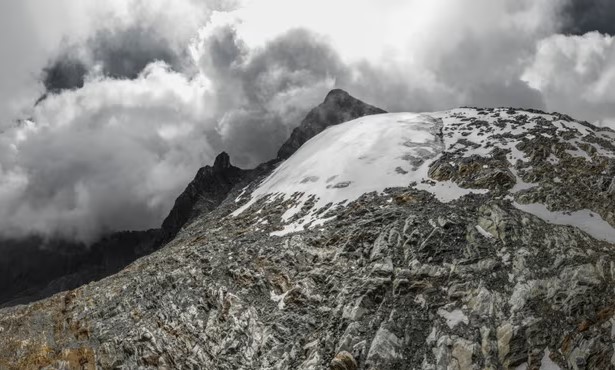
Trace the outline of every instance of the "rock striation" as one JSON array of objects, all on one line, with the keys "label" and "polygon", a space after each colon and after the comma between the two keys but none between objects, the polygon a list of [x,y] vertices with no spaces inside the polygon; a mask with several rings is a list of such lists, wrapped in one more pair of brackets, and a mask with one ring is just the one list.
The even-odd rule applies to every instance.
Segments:
[{"label": "rock striation", "polygon": [[[425,179],[372,192],[313,211],[319,201],[304,194],[270,194],[253,201],[252,195],[285,173],[277,160],[261,166],[234,184],[216,207],[192,207],[188,221],[168,244],[109,277],[34,303],[0,310],[0,368],[170,369],[185,368],[222,369],[543,369],[609,369],[615,366],[615,243],[611,188],[615,165],[615,132],[555,114],[526,110],[465,108],[421,115],[414,124],[434,125],[429,138],[398,138],[392,144],[408,147],[407,163],[390,169],[393,173],[415,179],[418,169],[425,169]],[[306,214],[319,215],[321,221],[288,229]],[[312,140],[288,159],[313,158],[307,150]],[[330,187],[330,191],[347,192],[358,182],[350,182],[344,187]],[[336,159],[342,161],[371,161],[361,156]],[[231,168],[223,156],[219,168]],[[336,131],[326,129],[319,136],[332,134]],[[299,210],[287,218],[289,209]],[[408,121],[394,115],[389,119]]]}]

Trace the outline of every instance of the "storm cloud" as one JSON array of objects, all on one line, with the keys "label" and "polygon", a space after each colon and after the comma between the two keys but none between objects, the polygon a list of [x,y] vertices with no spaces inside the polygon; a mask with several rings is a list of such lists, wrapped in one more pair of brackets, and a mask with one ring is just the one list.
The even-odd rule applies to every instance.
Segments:
[{"label": "storm cloud", "polygon": [[595,31],[601,33],[615,35],[615,3],[611,0],[569,0],[563,8],[563,17],[564,27],[562,31],[567,34],[582,35],[586,33]]},{"label": "storm cloud", "polygon": [[145,27],[141,25],[133,25],[125,29],[107,29],[99,30],[82,45],[71,45],[43,69],[43,83],[47,93],[58,93],[64,90],[74,89],[83,87],[87,74],[95,72],[104,76],[119,79],[135,79],[144,69],[150,63],[161,61],[179,71],[181,64],[181,59],[176,50],[170,47],[168,42],[151,27]]},{"label": "storm cloud", "polygon": [[[64,10],[72,11],[80,21],[66,26],[54,19],[36,18],[56,32],[44,43],[31,24],[21,39],[25,64],[19,69],[19,57],[9,57],[0,70],[0,77],[7,86],[27,86],[14,95],[0,88],[0,120],[5,128],[0,137],[0,234],[16,236],[32,233],[91,241],[110,231],[158,227],[179,194],[201,166],[211,163],[218,152],[229,151],[233,163],[247,169],[274,157],[277,150],[310,108],[320,103],[330,88],[343,88],[360,99],[390,111],[431,111],[463,106],[507,106],[559,110],[582,119],[607,120],[615,116],[609,87],[615,62],[611,36],[596,32],[585,34],[587,10],[571,0],[515,0],[421,1],[393,0],[384,5],[368,1],[347,2],[264,0],[257,2],[208,2],[185,0],[169,3],[163,0],[112,1],[92,8],[75,1],[63,0]],[[27,0],[38,8],[0,6],[22,17],[43,12],[46,2]],[[26,45],[30,41],[54,46],[42,51]]]}]

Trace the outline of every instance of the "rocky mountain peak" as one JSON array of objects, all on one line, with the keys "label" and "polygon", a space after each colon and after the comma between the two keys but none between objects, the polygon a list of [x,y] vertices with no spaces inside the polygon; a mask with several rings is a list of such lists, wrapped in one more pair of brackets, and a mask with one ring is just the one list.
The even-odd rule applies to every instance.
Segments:
[{"label": "rocky mountain peak", "polygon": [[226,152],[222,152],[216,156],[213,167],[214,171],[219,172],[232,167],[231,163],[230,162],[230,157]]},{"label": "rocky mountain peak", "polygon": [[353,97],[345,91],[340,89],[334,89],[329,92],[323,102],[318,106],[310,111],[298,127],[293,130],[290,137],[282,146],[278,152],[278,159],[286,159],[292,155],[300,147],[310,139],[328,127],[335,125],[368,115],[386,113],[386,111],[368,104],[360,100]]},{"label": "rocky mountain peak", "polygon": [[326,96],[324,102],[326,104],[336,104],[341,105],[340,103],[345,101],[349,102],[353,100],[358,100],[354,98],[349,94],[349,93],[344,90],[340,89],[332,89]]}]

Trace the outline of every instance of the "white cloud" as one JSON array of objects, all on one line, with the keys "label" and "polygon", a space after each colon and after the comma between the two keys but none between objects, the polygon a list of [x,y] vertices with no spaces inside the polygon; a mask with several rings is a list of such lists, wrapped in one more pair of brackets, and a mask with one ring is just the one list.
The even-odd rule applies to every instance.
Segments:
[{"label": "white cloud", "polygon": [[549,109],[567,113],[580,118],[591,120],[610,120],[615,117],[615,91],[611,88],[615,83],[615,41],[613,37],[596,32],[592,32],[581,36],[554,35],[539,42],[536,54],[532,62],[524,71],[523,79],[541,92]]},{"label": "white cloud", "polygon": [[[135,25],[146,26],[157,33],[168,47],[179,52],[185,48],[187,42],[209,18],[213,10],[228,9],[234,6],[233,1],[161,0],[118,0],[100,1],[64,0],[51,1],[43,0],[0,1],[0,43],[2,50],[0,61],[0,129],[12,125],[12,121],[16,118],[30,114],[32,105],[40,96],[44,90],[40,82],[41,71],[51,59],[64,51],[67,45],[80,45],[101,31],[125,29]],[[78,50],[82,55],[85,50]]]},{"label": "white cloud", "polygon": [[394,110],[430,110],[466,105],[514,105],[541,108],[543,104],[538,93],[530,88],[519,78],[538,41],[556,31],[560,23],[557,13],[566,0],[512,1],[445,1],[395,0],[384,3],[364,0],[356,1],[329,1],[291,2],[280,0],[245,1],[242,7],[233,13],[240,21],[237,27],[238,36],[251,47],[258,47],[285,31],[298,27],[323,35],[347,66],[354,78],[336,79],[353,92],[375,104]]},{"label": "white cloud", "polygon": [[152,64],[135,80],[92,79],[81,89],[52,96],[37,106],[34,112],[35,125],[26,125],[6,133],[3,150],[15,152],[12,156],[2,158],[2,167],[5,172],[0,195],[0,229],[52,233],[61,230],[68,235],[87,240],[106,230],[147,228],[159,223],[171,206],[175,196],[193,175],[195,170],[215,155],[207,140],[207,128],[201,124],[208,118],[208,97],[211,93],[199,79],[189,80],[160,63]]}]

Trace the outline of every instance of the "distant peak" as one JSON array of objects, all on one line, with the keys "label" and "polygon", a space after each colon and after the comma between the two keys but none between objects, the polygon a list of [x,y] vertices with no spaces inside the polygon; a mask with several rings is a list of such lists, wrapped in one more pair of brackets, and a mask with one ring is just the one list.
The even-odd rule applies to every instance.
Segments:
[{"label": "distant peak", "polygon": [[214,164],[213,166],[214,170],[219,170],[226,169],[230,167],[231,167],[229,155],[225,152],[221,152],[215,159]]},{"label": "distant peak", "polygon": [[293,130],[290,137],[282,146],[278,152],[278,158],[283,159],[287,159],[303,144],[326,128],[367,115],[386,113],[385,111],[365,103],[362,101],[353,97],[345,91],[340,89],[333,89],[327,95],[323,103],[319,105],[310,111],[298,127]]},{"label": "distant peak", "polygon": [[344,99],[351,98],[350,94],[347,92],[341,89],[332,89],[327,95],[324,101],[325,103],[330,102],[338,101]]}]

